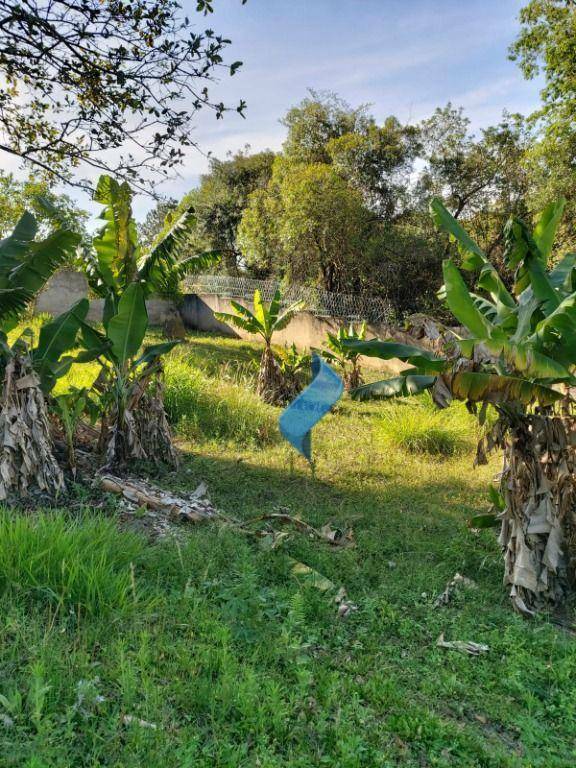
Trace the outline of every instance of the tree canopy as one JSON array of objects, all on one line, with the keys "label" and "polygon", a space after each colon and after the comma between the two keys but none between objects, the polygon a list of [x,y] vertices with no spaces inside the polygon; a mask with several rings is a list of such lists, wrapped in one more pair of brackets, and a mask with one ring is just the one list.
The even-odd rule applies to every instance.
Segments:
[{"label": "tree canopy", "polygon": [[[149,188],[151,174],[165,174],[184,159],[186,148],[195,145],[190,128],[193,118],[201,108],[211,109],[219,119],[230,107],[212,97],[208,87],[216,72],[236,73],[242,62],[224,60],[231,40],[209,28],[197,30],[176,0],[79,0],[73,3],[66,0],[0,0],[0,149],[64,180],[86,185],[77,175],[91,169],[105,170],[140,187]],[[215,0],[198,0],[195,13],[206,15],[212,11]],[[246,106],[242,100],[234,108],[242,114]]]}]

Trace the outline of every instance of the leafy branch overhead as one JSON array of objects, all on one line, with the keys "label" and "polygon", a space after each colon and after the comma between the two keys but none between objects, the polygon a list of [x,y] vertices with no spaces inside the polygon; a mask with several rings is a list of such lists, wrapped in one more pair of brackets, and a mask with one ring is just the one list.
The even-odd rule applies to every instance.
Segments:
[{"label": "leafy branch overhead", "polygon": [[[151,173],[164,175],[182,161],[187,147],[195,146],[190,121],[203,107],[212,110],[218,119],[231,107],[211,97],[208,86],[219,72],[236,73],[242,62],[226,62],[224,58],[231,41],[209,28],[197,30],[176,0],[136,0],[127,3],[92,0],[71,3],[64,0],[31,0],[22,3],[0,0],[0,70],[2,74],[0,124],[0,149],[62,179],[71,180],[73,171],[83,166],[112,173],[141,187],[150,188]],[[214,2],[197,3],[197,12],[212,12]],[[242,100],[233,108],[242,115],[246,106]]]}]

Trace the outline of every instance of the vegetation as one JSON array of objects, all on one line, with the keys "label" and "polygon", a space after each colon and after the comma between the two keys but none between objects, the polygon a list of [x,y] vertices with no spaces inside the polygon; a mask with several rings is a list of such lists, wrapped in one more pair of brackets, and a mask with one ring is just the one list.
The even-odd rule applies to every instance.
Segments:
[{"label": "vegetation", "polygon": [[327,342],[328,350],[322,350],[322,354],[327,361],[333,363],[340,371],[343,377],[345,389],[349,391],[363,384],[363,379],[360,364],[360,355],[344,343],[347,340],[361,341],[365,339],[366,333],[366,324],[364,321],[357,331],[352,323],[348,328],[341,326],[336,334],[327,333]]},{"label": "vegetation", "polygon": [[[247,520],[281,508],[319,527],[327,522],[343,530],[353,528],[355,547],[331,547],[294,532],[272,551],[229,527],[206,524],[178,528],[178,537],[149,542],[117,527],[114,500],[98,512],[82,487],[66,512],[26,517],[6,512],[1,521],[0,752],[7,766],[48,765],[55,768],[116,764],[131,766],[222,765],[311,766],[419,768],[424,764],[470,768],[563,767],[573,761],[573,673],[576,660],[573,638],[540,618],[528,623],[508,611],[498,571],[499,549],[491,529],[472,533],[466,521],[486,510],[485,486],[499,466],[497,461],[470,474],[471,448],[446,459],[408,452],[380,439],[382,404],[344,401],[315,431],[316,478],[297,460],[291,468],[285,443],[248,447],[241,433],[235,439],[192,441],[177,474],[166,474],[160,482],[172,492],[191,490],[204,480],[218,509]],[[223,380],[240,395],[245,386],[228,378],[259,352],[255,343],[198,335],[166,356],[168,373],[173,358],[203,362],[207,390]],[[359,610],[338,619],[333,590],[326,594],[291,574],[291,559],[306,563],[346,591]],[[489,652],[477,658],[435,647],[441,632],[449,640],[471,640],[489,645]],[[457,592],[447,606],[435,608],[434,603],[457,571],[477,584]],[[416,401],[385,403],[392,412],[414,407]],[[470,442],[474,437],[471,420],[457,409]]]},{"label": "vegetation", "polygon": [[[70,4],[67,0],[34,0],[16,5],[10,0],[0,0],[0,71],[2,75],[0,127],[0,149],[61,180],[87,186],[73,175],[79,165],[115,174],[117,178],[152,190],[154,175],[164,175],[184,159],[183,147],[194,145],[190,123],[200,109],[209,108],[220,118],[228,107],[209,97],[208,86],[215,70],[225,67],[234,75],[242,62],[224,63],[224,55],[230,41],[210,29],[195,32],[192,18],[183,14],[180,5],[172,0],[134,0],[128,3],[103,3],[93,0]],[[213,10],[213,0],[201,0],[194,9],[205,14]],[[241,101],[236,109],[242,113],[246,105]]]},{"label": "vegetation", "polygon": [[34,297],[58,267],[69,258],[81,240],[78,234],[59,228],[43,240],[35,240],[38,229],[35,217],[24,212],[13,232],[0,242],[0,377],[2,384],[0,403],[0,499],[27,494],[30,486],[56,494],[64,487],[63,475],[53,455],[45,396],[53,387],[57,379],[70,368],[74,358],[64,355],[74,347],[77,333],[88,312],[88,300],[82,300],[54,320],[41,327],[37,342],[31,330],[25,328],[14,338],[9,339],[8,334],[18,326]]},{"label": "vegetation", "polygon": [[258,289],[255,291],[253,303],[254,313],[242,305],[232,300],[231,305],[236,310],[236,314],[219,312],[215,313],[216,318],[222,322],[231,324],[251,334],[259,335],[264,340],[264,348],[261,359],[256,390],[258,395],[267,403],[276,404],[284,402],[291,392],[284,377],[280,366],[272,348],[272,341],[274,333],[286,327],[297,312],[303,308],[303,302],[297,301],[282,309],[281,293],[279,287],[270,303],[266,306]]},{"label": "vegetation", "polygon": [[477,461],[485,461],[486,450],[498,447],[504,452],[504,467],[500,478],[501,510],[483,523],[501,524],[500,540],[505,554],[505,582],[511,586],[511,599],[518,610],[528,615],[541,608],[564,607],[573,590],[573,489],[572,454],[573,450],[572,399],[573,370],[576,363],[576,327],[575,302],[576,256],[571,253],[560,259],[552,259],[553,244],[565,201],[549,205],[541,215],[532,234],[522,220],[512,218],[505,229],[507,267],[515,273],[511,293],[486,255],[437,199],[430,204],[435,222],[458,243],[463,267],[477,274],[478,295],[469,290],[458,268],[448,258],[443,265],[445,283],[443,290],[448,307],[467,333],[458,341],[462,357],[444,358],[413,346],[375,340],[345,342],[353,351],[386,359],[397,357],[411,365],[399,378],[361,386],[354,394],[360,398],[408,395],[430,388],[439,407],[446,407],[453,398],[465,401],[474,412],[480,402],[479,423],[485,425],[488,405],[493,407],[499,416],[479,443]]},{"label": "vegetation", "polygon": [[126,182],[120,184],[109,176],[101,176],[94,199],[105,206],[100,218],[106,222],[93,242],[94,257],[89,266],[90,284],[95,293],[104,299],[103,334],[84,323],[81,337],[87,350],[97,350],[103,367],[97,384],[101,407],[101,425],[100,448],[105,451],[108,466],[124,466],[129,460],[146,458],[177,464],[177,459],[164,411],[161,358],[179,342],[169,341],[142,348],[148,326],[148,318],[145,300],[154,291],[162,293],[170,290],[188,272],[214,262],[215,254],[203,254],[178,260],[183,236],[195,222],[193,211],[185,213],[140,262],[135,222],[132,217],[130,188]]}]

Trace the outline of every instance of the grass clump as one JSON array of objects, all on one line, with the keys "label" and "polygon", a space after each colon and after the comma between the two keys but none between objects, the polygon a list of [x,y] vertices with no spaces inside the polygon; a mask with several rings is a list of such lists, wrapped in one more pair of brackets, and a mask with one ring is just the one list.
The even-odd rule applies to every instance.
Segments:
[{"label": "grass clump", "polygon": [[189,440],[220,440],[255,446],[269,444],[277,440],[276,411],[271,407],[266,405],[248,388],[236,385],[229,381],[210,378],[199,369],[191,367],[188,361],[175,355],[167,359],[165,367],[165,406],[168,417],[180,437]]},{"label": "grass clump", "polygon": [[470,447],[472,440],[472,426],[466,412],[456,407],[450,411],[435,409],[429,398],[420,402],[398,402],[390,405],[385,411],[380,424],[380,432],[385,441],[393,446],[412,453],[425,453],[433,456],[450,457],[461,453]]},{"label": "grass clump", "polygon": [[32,518],[0,511],[0,592],[16,592],[19,597],[55,604],[67,609],[79,609],[84,613],[99,614],[115,609],[122,610],[135,602],[136,593],[133,571],[134,565],[141,557],[144,547],[143,541],[134,536],[123,535],[122,546],[118,547],[118,530],[115,522],[90,514],[71,520],[62,513],[42,513]]}]

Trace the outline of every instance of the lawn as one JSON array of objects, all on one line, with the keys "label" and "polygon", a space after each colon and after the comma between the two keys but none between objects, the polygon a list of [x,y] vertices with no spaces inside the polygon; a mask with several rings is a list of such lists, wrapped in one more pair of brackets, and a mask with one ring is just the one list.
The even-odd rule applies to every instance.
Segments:
[{"label": "lawn", "polygon": [[[466,519],[487,509],[486,486],[498,468],[497,457],[488,468],[472,469],[475,424],[462,407],[438,419],[427,400],[380,405],[344,402],[315,429],[315,475],[277,435],[277,410],[259,403],[250,391],[257,348],[251,344],[198,335],[171,354],[167,366],[167,406],[181,440],[183,463],[179,472],[156,475],[156,481],[172,491],[189,490],[206,481],[212,501],[225,513],[247,519],[282,509],[311,523],[353,530],[355,546],[336,548],[293,531],[274,550],[233,528],[215,524],[182,526],[179,537],[153,543],[118,527],[115,499],[96,510],[89,507],[90,494],[79,486],[67,509],[36,515],[5,511],[0,518],[0,767],[55,768],[110,766],[118,768],[253,768],[481,766],[566,768],[576,761],[576,646],[572,636],[542,619],[527,622],[512,612],[501,583],[502,568],[494,531],[471,532]],[[294,561],[304,563],[346,590],[357,610],[340,619],[332,591],[323,591],[291,573]],[[436,646],[442,632],[447,640],[469,640],[489,645],[489,652],[476,658]],[[475,581],[475,586],[459,591],[448,605],[436,608],[433,603],[457,571]]]}]

